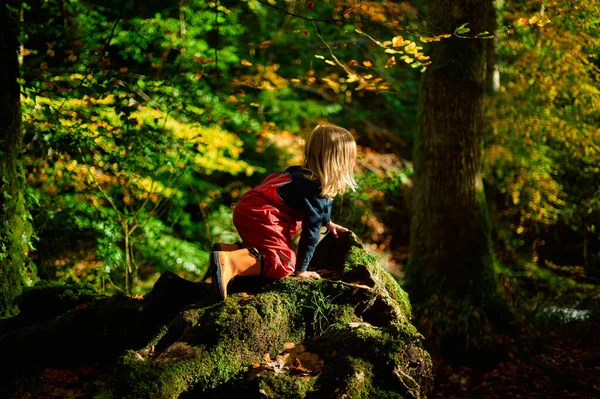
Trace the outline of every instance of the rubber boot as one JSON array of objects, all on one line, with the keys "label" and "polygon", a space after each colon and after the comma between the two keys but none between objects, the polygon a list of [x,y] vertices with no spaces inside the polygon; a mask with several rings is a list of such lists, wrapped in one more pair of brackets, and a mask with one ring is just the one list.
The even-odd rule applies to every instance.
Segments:
[{"label": "rubber boot", "polygon": [[212,269],[214,262],[213,255],[214,257],[214,252],[219,251],[232,251],[237,250],[243,248],[243,244],[239,241],[231,244],[227,243],[215,243],[212,245],[211,252],[209,260],[209,273],[206,273],[202,281],[205,282],[211,275],[210,269]]},{"label": "rubber boot", "polygon": [[232,278],[239,276],[257,276],[261,275],[262,267],[262,256],[253,248],[247,249],[245,248],[232,251],[217,251],[213,253],[213,262],[211,266],[212,270],[212,283],[216,293],[220,300],[225,300],[227,296],[227,287]]}]

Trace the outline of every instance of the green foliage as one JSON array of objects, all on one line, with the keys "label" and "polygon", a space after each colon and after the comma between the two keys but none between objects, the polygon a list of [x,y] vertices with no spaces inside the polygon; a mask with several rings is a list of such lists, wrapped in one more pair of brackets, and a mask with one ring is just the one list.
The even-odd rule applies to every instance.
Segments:
[{"label": "green foliage", "polygon": [[[24,15],[23,110],[26,142],[28,192],[41,245],[37,264],[67,281],[92,281],[98,288],[140,292],[136,277],[150,278],[167,269],[195,275],[203,274],[211,241],[236,241],[238,237],[231,223],[231,206],[247,187],[255,184],[266,174],[300,162],[305,135],[317,122],[341,122],[336,115],[359,109],[362,102],[405,107],[398,117],[407,120],[416,100],[416,85],[406,78],[413,70],[385,66],[389,57],[371,37],[390,35],[384,26],[357,33],[352,26],[321,24],[317,27],[303,20],[285,17],[278,9],[252,1],[233,4],[200,0],[168,5],[153,1],[142,6],[111,0],[96,5],[76,0],[64,4],[48,3],[28,5]],[[380,106],[375,112],[354,112],[350,124],[364,125],[367,142],[378,142],[376,135],[384,133],[388,149],[396,136],[384,127],[376,126],[366,119],[387,114]],[[378,91],[387,89],[383,78],[372,75],[383,74],[410,88],[401,96],[379,96]],[[384,44],[417,56],[418,47],[408,38]],[[316,11],[324,17],[338,17],[341,10],[332,4],[324,4]],[[340,63],[333,65],[313,56],[332,52],[340,54]],[[355,11],[367,15],[386,15],[393,10],[380,8]],[[391,175],[385,178],[390,194],[398,184]],[[356,82],[346,81],[350,68],[357,77]],[[395,17],[414,23],[408,12]],[[387,118],[383,125],[394,126],[394,118]],[[380,181],[370,178],[369,191]],[[363,195],[365,211],[371,206]],[[327,44],[340,39],[342,46]],[[379,214],[392,212],[391,206]],[[409,132],[401,134],[408,141]]]},{"label": "green foliage", "polygon": [[[335,199],[333,220],[352,229],[375,250],[407,250],[410,223],[409,204],[413,173],[410,153],[415,134],[420,68],[430,62],[424,52],[429,44],[455,36],[489,37],[485,32],[468,32],[470,25],[454,26],[447,32],[425,32],[419,21],[423,6],[380,2],[354,8],[339,0],[320,3],[308,10],[304,3],[203,1],[199,0],[168,4],[152,1],[141,5],[113,0],[94,4],[77,0],[65,3],[45,2],[25,6],[22,78],[27,188],[26,195],[39,243],[33,257],[41,272],[72,282],[87,281],[107,291],[123,289],[142,294],[162,270],[172,270],[194,279],[204,274],[210,243],[239,241],[230,213],[239,196],[270,173],[301,162],[303,142],[316,123],[337,123],[352,130],[360,146],[357,174],[359,190]],[[571,0],[546,3],[545,16],[521,2],[505,3],[500,41],[501,92],[487,101],[489,126],[484,173],[498,247],[505,262],[513,262],[524,251],[539,247],[552,233],[563,237],[565,229],[575,230],[571,242],[584,242],[585,261],[591,271],[598,261],[599,198],[597,108],[597,38],[593,8],[578,8],[571,19]],[[314,22],[285,14],[281,9],[311,18]]]},{"label": "green foliage", "polygon": [[596,83],[600,75],[600,69],[594,60],[600,45],[597,29],[598,4],[584,8],[573,8],[574,1],[553,1],[541,11],[534,11],[527,5],[517,2],[508,2],[504,11],[505,24],[510,28],[500,37],[500,55],[503,85],[501,92],[489,100],[488,111],[491,123],[491,134],[488,139],[485,169],[485,179],[502,199],[499,204],[504,239],[511,250],[517,250],[520,243],[510,244],[514,236],[535,236],[546,231],[553,225],[565,225],[584,234],[594,229],[600,222],[600,193],[597,183],[600,179],[600,136],[597,125],[600,96]]},{"label": "green foliage", "polygon": [[360,188],[355,192],[349,192],[335,199],[332,217],[337,222],[352,229],[356,234],[383,248],[389,247],[394,237],[399,240],[402,236],[405,240],[408,233],[408,226],[403,224],[407,221],[407,213],[409,206],[407,196],[412,186],[413,169],[411,164],[392,155],[379,155],[370,151],[363,154],[361,162],[364,168],[362,173],[355,177]]}]

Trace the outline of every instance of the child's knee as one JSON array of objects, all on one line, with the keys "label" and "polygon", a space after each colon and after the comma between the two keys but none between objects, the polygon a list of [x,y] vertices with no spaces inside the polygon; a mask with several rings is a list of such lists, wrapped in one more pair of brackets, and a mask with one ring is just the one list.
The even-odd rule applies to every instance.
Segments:
[{"label": "child's knee", "polygon": [[266,254],[263,255],[264,259],[263,272],[264,277],[276,279],[281,279],[293,273],[295,269],[296,258],[294,251],[274,250],[268,250]]}]

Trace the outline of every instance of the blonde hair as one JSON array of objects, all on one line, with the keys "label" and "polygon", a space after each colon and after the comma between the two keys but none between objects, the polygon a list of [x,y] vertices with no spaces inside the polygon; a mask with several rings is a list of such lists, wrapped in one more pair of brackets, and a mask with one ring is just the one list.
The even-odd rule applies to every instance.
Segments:
[{"label": "blonde hair", "polygon": [[354,176],[353,170],[357,154],[356,147],[356,143],[350,132],[343,128],[332,125],[318,125],[312,132],[305,147],[304,157],[304,167],[310,170],[316,178],[320,180],[322,188],[321,195],[326,198],[331,199],[337,195],[345,193],[348,189],[355,190],[357,186]]}]

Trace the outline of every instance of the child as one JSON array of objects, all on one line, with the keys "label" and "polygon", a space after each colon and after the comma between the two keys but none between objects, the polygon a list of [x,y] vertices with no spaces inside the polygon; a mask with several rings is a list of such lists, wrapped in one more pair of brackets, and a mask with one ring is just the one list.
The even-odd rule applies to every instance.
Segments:
[{"label": "child", "polygon": [[[353,137],[347,130],[337,126],[319,125],[313,131],[306,145],[304,166],[291,166],[283,172],[270,175],[258,186],[244,194],[234,208],[233,222],[243,241],[242,245],[234,244],[215,244],[211,257],[212,279],[215,290],[221,301],[227,297],[227,285],[234,276],[262,276],[275,279],[283,278],[293,273],[300,278],[320,278],[317,272],[306,271],[317,244],[321,226],[326,226],[336,239],[340,233],[345,233],[349,230],[330,221],[332,199],[337,195],[356,188],[353,172],[356,156],[356,144]],[[297,253],[292,250],[292,237],[302,227]]]}]

